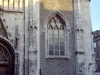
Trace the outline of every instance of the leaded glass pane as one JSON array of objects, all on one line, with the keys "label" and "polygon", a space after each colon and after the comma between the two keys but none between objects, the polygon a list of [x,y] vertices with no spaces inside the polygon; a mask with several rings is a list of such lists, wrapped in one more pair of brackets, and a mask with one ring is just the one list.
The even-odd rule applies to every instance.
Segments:
[{"label": "leaded glass pane", "polygon": [[55,51],[55,55],[59,55],[59,51]]},{"label": "leaded glass pane", "polygon": [[65,50],[64,44],[60,44],[60,50]]},{"label": "leaded glass pane", "polygon": [[64,30],[59,30],[59,35],[65,36],[62,34],[64,34]]},{"label": "leaded glass pane", "polygon": [[49,41],[49,50],[53,50],[53,41]]},{"label": "leaded glass pane", "polygon": [[56,33],[54,36],[54,40],[55,50],[59,50],[59,42],[58,35]]},{"label": "leaded glass pane", "polygon": [[65,50],[64,41],[64,36],[62,34],[60,37],[60,50]]},{"label": "leaded glass pane", "polygon": [[65,55],[65,51],[60,51],[60,55]]},{"label": "leaded glass pane", "polygon": [[54,31],[54,34],[58,34],[58,30],[56,28]]},{"label": "leaded glass pane", "polygon": [[48,35],[49,41],[53,40],[53,36],[54,35],[50,34]]},{"label": "leaded glass pane", "polygon": [[49,51],[49,55],[53,55],[53,51]]},{"label": "leaded glass pane", "polygon": [[54,40],[55,44],[58,44],[59,42],[58,35],[55,34],[54,36]]},{"label": "leaded glass pane", "polygon": [[53,45],[49,45],[49,50],[53,50]]},{"label": "leaded glass pane", "polygon": [[48,33],[49,34],[53,34],[53,30],[50,30],[49,28]]},{"label": "leaded glass pane", "polygon": [[64,42],[64,37],[65,36],[61,35],[58,37],[60,38],[60,42]]},{"label": "leaded glass pane", "polygon": [[57,45],[55,45],[55,50],[59,50],[59,44]]}]

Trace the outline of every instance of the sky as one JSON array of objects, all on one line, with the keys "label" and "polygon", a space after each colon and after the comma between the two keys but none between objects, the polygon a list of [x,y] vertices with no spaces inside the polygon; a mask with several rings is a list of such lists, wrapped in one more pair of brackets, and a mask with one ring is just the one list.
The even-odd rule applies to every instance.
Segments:
[{"label": "sky", "polygon": [[91,0],[90,4],[91,8],[91,18],[93,31],[98,30],[100,30],[100,0]]}]

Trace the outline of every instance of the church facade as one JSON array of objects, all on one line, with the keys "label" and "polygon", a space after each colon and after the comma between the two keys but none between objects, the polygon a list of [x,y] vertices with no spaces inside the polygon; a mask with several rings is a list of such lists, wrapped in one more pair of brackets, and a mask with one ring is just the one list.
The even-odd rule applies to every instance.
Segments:
[{"label": "church facade", "polygon": [[90,9],[90,0],[1,0],[0,3],[0,75],[51,75],[95,75],[95,54],[93,48],[93,35],[91,22]]}]

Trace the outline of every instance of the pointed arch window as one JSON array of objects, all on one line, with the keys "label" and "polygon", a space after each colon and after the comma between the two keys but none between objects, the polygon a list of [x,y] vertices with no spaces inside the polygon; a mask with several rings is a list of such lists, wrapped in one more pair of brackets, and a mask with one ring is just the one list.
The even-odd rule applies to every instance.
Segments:
[{"label": "pointed arch window", "polygon": [[48,41],[47,40],[48,47],[48,55],[51,56],[66,56],[66,51],[65,42],[66,40],[65,36],[66,26],[64,20],[57,14],[56,14],[51,18],[50,19],[48,22],[47,29],[47,35],[48,39],[47,37]]}]

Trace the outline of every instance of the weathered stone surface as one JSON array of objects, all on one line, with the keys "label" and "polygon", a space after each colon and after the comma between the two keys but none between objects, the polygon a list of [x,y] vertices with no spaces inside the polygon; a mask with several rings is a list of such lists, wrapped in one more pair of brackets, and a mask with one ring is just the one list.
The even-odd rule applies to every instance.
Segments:
[{"label": "weathered stone surface", "polygon": [[[14,48],[15,56],[15,75],[94,75],[95,70],[94,66],[95,62],[93,56],[94,52],[93,50],[93,46],[92,33],[91,35],[92,29],[91,24],[90,13],[89,0],[1,0],[0,5],[0,37],[1,37],[8,40]],[[66,25],[66,30],[65,34],[66,34],[65,38],[66,38],[65,42],[66,50],[66,57],[60,58],[61,57],[55,58],[47,58],[47,45],[48,47],[47,40],[47,27],[46,29],[49,20],[51,16],[55,14],[56,13],[57,14],[65,21]]]}]

